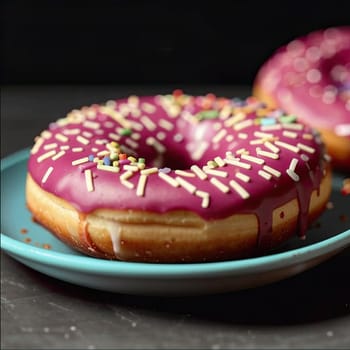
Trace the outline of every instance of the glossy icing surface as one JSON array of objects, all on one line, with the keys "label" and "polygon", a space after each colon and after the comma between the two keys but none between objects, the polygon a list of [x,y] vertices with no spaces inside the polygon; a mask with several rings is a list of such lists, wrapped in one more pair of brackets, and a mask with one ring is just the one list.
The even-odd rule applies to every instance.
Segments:
[{"label": "glossy icing surface", "polygon": [[277,104],[287,111],[294,111],[302,120],[315,127],[332,130],[336,135],[350,138],[350,27],[340,27],[313,32],[303,37],[299,38],[280,48],[259,70],[255,83],[275,99]]},{"label": "glossy icing surface", "polygon": [[311,192],[319,188],[327,158],[319,135],[310,128],[299,123],[295,116],[285,115],[282,110],[271,110],[254,98],[244,100],[219,98],[211,94],[204,96],[189,96],[177,91],[171,95],[135,97],[135,96],[71,111],[67,116],[53,123],[35,139],[27,169],[35,181],[45,190],[68,201],[81,213],[88,213],[100,208],[124,210],[132,209],[163,213],[175,210],[187,210],[195,213],[207,220],[223,218],[238,213],[255,213],[259,221],[261,237],[272,229],[272,210],[294,198],[298,199],[300,209],[299,226],[301,234],[305,232]]}]

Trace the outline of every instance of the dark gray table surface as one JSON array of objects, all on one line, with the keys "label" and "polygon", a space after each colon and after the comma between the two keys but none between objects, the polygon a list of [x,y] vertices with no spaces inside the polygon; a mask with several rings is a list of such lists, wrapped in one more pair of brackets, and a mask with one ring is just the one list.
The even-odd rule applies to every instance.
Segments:
[{"label": "dark gray table surface", "polygon": [[[345,349],[350,347],[350,251],[346,250],[321,265],[291,278],[259,288],[217,295],[166,298],[133,296],[91,290],[54,279],[26,267],[2,252],[1,261],[1,349],[187,349],[237,349],[256,348]],[[32,145],[34,137],[52,121],[64,115],[74,108],[132,94],[170,93],[175,86],[110,86],[4,86],[1,93],[1,158],[7,156],[18,150]],[[249,87],[215,86],[188,86],[185,91],[192,94],[212,92],[220,95],[245,97],[249,94]]]}]

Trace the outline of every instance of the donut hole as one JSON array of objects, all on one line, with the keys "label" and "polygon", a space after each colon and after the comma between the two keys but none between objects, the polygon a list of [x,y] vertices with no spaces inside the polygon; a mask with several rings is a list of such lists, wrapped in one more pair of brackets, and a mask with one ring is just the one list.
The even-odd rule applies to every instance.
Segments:
[{"label": "donut hole", "polygon": [[213,149],[210,142],[216,133],[213,127],[212,123],[206,121],[196,124],[192,124],[180,119],[176,126],[175,132],[171,135],[166,135],[162,141],[153,136],[146,137],[146,145],[142,149],[142,155],[146,160],[148,166],[155,166],[159,168],[166,168],[184,170],[188,169],[194,164],[201,166],[206,165],[208,161],[213,160],[218,155],[224,156],[224,154],[219,154],[221,149]]},{"label": "donut hole", "polygon": [[191,152],[181,149],[173,150],[175,149],[168,149],[166,152],[162,153],[151,150],[146,153],[144,152],[142,156],[146,158],[147,166],[153,167],[154,166],[160,168],[168,168],[172,169],[185,170],[190,168],[193,164],[197,164],[199,167],[206,165],[209,160],[211,160],[209,156],[204,155],[199,159],[193,159]]}]

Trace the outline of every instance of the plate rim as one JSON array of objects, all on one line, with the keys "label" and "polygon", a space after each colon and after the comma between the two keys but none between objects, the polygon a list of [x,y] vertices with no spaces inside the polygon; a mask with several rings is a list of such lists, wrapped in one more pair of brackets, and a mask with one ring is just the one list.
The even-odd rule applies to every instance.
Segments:
[{"label": "plate rim", "polygon": [[[349,229],[323,240],[301,247],[282,252],[256,257],[243,259],[215,262],[187,263],[176,264],[129,262],[99,259],[82,255],[75,255],[67,253],[63,253],[28,245],[13,238],[2,232],[0,240],[1,248],[10,255],[48,266],[53,266],[65,269],[87,273],[96,273],[106,275],[136,277],[159,277],[178,278],[198,276],[212,277],[222,275],[243,274],[254,269],[254,272],[261,272],[272,269],[277,269],[296,264],[302,261],[307,261],[335,251],[344,249],[350,246],[350,227]],[[8,168],[28,159],[30,148],[25,148],[1,159],[1,173]]]}]

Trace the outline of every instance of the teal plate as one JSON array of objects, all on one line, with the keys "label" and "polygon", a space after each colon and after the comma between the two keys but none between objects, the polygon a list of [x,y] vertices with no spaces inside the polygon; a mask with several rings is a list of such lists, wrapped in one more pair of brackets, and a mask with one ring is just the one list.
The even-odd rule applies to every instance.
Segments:
[{"label": "teal plate", "polygon": [[296,237],[268,255],[246,259],[221,262],[186,264],[157,264],[110,261],[85,256],[71,249],[57,239],[41,226],[32,221],[32,217],[25,204],[25,186],[26,170],[29,150],[25,149],[5,158],[1,162],[1,248],[12,257],[37,271],[64,281],[83,286],[101,290],[121,293],[145,295],[182,295],[220,293],[261,286],[293,276],[321,263],[350,245],[350,219],[349,215],[350,197],[340,194],[344,176],[338,174],[334,176],[331,200],[332,208],[327,209],[308,232],[306,241]]}]

